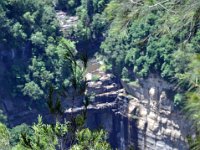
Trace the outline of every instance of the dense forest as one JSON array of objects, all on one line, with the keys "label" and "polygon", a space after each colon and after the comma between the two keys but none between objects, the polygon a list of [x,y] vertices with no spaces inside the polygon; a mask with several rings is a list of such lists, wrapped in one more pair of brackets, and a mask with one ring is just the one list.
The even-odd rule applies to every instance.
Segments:
[{"label": "dense forest", "polygon": [[[0,149],[5,150],[51,150],[58,149],[62,150],[66,149],[77,150],[108,150],[113,149],[108,140],[108,134],[104,129],[89,130],[86,125],[88,107],[92,100],[92,94],[88,93],[88,86],[86,74],[89,60],[95,56],[103,62],[103,70],[114,75],[118,84],[122,80],[127,83],[137,86],[142,79],[146,79],[153,73],[174,86],[173,90],[174,94],[171,100],[176,110],[184,113],[188,120],[192,122],[195,133],[188,136],[188,141],[191,150],[200,150],[200,70],[199,72],[200,64],[200,0],[1,0],[0,5],[0,80],[1,84],[0,89],[0,101],[8,97],[13,99],[22,98],[27,99],[31,112],[31,107],[36,106],[40,109],[50,112],[52,119],[52,123],[47,123],[43,121],[43,116],[38,115],[38,122],[30,124],[21,124],[14,127],[10,126],[7,120],[9,118],[4,111],[0,111]],[[69,16],[78,16],[77,24],[65,30],[61,30],[60,24],[57,15],[58,11],[64,12]],[[83,105],[83,110],[79,115],[71,113],[67,117],[64,111],[63,101],[67,99],[71,99],[72,107],[73,111],[76,102],[80,99]]]}]

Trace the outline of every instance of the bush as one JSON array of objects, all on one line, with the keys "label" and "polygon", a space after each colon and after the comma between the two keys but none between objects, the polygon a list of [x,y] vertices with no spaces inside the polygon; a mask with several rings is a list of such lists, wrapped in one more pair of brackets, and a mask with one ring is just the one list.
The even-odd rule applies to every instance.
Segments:
[{"label": "bush", "polygon": [[15,127],[10,130],[10,142],[12,146],[18,145],[16,144],[20,141],[20,137],[22,133],[29,135],[33,134],[31,128],[26,124],[23,124],[19,125]]},{"label": "bush", "polygon": [[184,97],[183,94],[177,93],[174,97],[174,106],[179,108],[183,106]]}]

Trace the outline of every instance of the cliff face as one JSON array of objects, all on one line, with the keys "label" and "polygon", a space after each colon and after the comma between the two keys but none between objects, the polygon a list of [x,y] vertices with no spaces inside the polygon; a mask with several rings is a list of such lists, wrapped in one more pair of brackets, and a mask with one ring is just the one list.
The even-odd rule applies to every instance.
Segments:
[{"label": "cliff face", "polygon": [[[107,130],[109,134],[109,140],[112,146],[121,150],[125,150],[133,148],[135,149],[160,150],[168,150],[172,149],[185,150],[189,149],[186,138],[188,134],[191,134],[190,128],[191,124],[186,120],[181,112],[174,109],[173,106],[173,101],[171,100],[173,96],[173,86],[156,76],[151,76],[145,80],[141,80],[139,86],[132,86],[122,81],[122,88],[120,89],[110,74],[100,73],[99,75],[102,77],[97,81],[89,81],[89,91],[96,93],[93,103],[89,106],[88,113],[87,126],[93,129],[99,128],[103,128]],[[91,72],[91,76],[95,72]],[[97,70],[96,73],[99,73]]]},{"label": "cliff face", "polygon": [[[140,85],[132,85],[121,81],[121,85],[117,83],[113,75],[105,72],[100,69],[101,67],[99,62],[95,60],[92,60],[89,65],[87,77],[88,79],[88,92],[95,95],[93,100],[88,109],[87,121],[86,126],[92,129],[105,128],[109,134],[109,140],[112,146],[121,150],[127,150],[128,148],[154,150],[167,150],[172,149],[185,150],[189,149],[186,138],[190,134],[191,136],[192,130],[190,130],[191,125],[181,112],[174,109],[172,100],[173,94],[173,86],[156,76],[150,75],[148,79],[139,81]],[[49,120],[51,117],[49,113],[45,112],[40,112],[36,109],[28,110],[28,106],[26,100],[18,99],[20,100],[4,99],[1,102],[0,108],[4,110],[7,113],[10,126],[14,126],[20,124],[21,122],[30,123],[37,120],[37,114],[44,114],[44,119]],[[84,109],[78,104],[74,111],[78,113]],[[65,114],[71,113],[70,109],[66,109]],[[17,105],[20,103],[25,105]]]},{"label": "cliff face", "polygon": [[[173,86],[156,76],[150,75],[148,79],[139,81],[140,85],[132,85],[121,81],[121,85],[117,83],[113,75],[100,70],[101,66],[99,62],[95,60],[91,60],[89,65],[87,77],[88,79],[88,92],[95,95],[93,100],[88,108],[87,123],[87,127],[94,129],[103,128],[107,130],[109,134],[109,140],[112,146],[121,150],[127,150],[128,148],[154,150],[168,150],[170,149],[187,150],[188,146],[186,138],[189,133],[191,136],[192,130],[190,130],[191,125],[181,112],[174,109],[172,100],[173,94]],[[23,122],[31,124],[33,121],[37,121],[37,114],[44,114],[44,120],[51,120],[51,117],[47,110],[46,112],[40,112],[36,109],[28,110],[28,101],[20,99],[15,100],[9,99],[2,99],[0,107],[5,112],[7,113],[10,126],[14,126],[22,123]],[[84,109],[78,104],[74,111],[78,113]],[[71,113],[70,109],[66,109],[65,114]],[[24,105],[18,105],[19,103]]]},{"label": "cliff face", "polygon": [[[147,80],[142,81],[142,87],[134,87],[122,82],[123,87],[132,95],[127,97],[127,94],[118,95],[119,103],[122,103],[119,108],[125,112],[118,111],[127,117],[128,123],[127,127],[128,129],[128,134],[127,136],[128,144],[135,145],[139,149],[157,150],[164,149],[168,150],[169,149],[187,150],[188,149],[187,138],[186,140],[188,134],[191,134],[190,128],[191,126],[190,122],[184,118],[183,114],[173,108],[173,103],[171,99],[170,99],[173,94],[172,90],[173,86],[159,78],[150,76]],[[137,134],[136,139],[131,137],[134,132]]]}]

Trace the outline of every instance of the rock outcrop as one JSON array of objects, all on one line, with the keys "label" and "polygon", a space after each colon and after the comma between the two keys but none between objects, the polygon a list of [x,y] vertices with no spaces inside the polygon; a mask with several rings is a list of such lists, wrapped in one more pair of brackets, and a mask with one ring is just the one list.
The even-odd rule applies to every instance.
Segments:
[{"label": "rock outcrop", "polygon": [[[155,150],[166,149],[166,150],[171,149],[186,150],[188,149],[187,138],[188,134],[191,134],[191,124],[184,116],[180,111],[174,109],[173,101],[171,100],[173,96],[173,86],[158,77],[154,76],[149,76],[149,78],[145,80],[141,81],[141,86],[137,87],[131,86],[123,82],[121,83],[124,87],[132,96],[123,95],[119,95],[119,101],[127,100],[122,108],[119,109],[127,111],[122,113],[128,117],[129,121],[133,120],[137,121],[137,125],[138,141],[137,146],[141,149]],[[134,143],[134,139],[130,139],[132,140],[132,143]]]},{"label": "rock outcrop", "polygon": [[[117,84],[113,75],[105,73],[99,69],[100,67],[98,63],[93,62],[88,71],[89,86],[87,91],[95,93],[95,97],[93,101],[88,107],[87,126],[92,129],[103,128],[107,130],[109,134],[109,141],[113,148],[117,148],[121,150],[126,150],[131,148],[145,150],[188,150],[187,136],[190,132],[190,128],[191,124],[186,120],[181,112],[174,109],[172,100],[173,94],[173,85],[170,84],[158,77],[151,76],[145,80],[140,80],[139,85],[134,86],[121,81],[122,87]],[[78,113],[82,111],[84,107],[77,107],[73,109],[74,113]],[[98,76],[99,78],[94,81],[92,80],[93,76]],[[72,113],[71,109],[66,109],[66,113]]]},{"label": "rock outcrop", "polygon": [[[127,137],[123,140],[128,142],[124,145],[132,145],[135,149],[160,150],[160,149],[165,150],[170,150],[174,149],[181,150],[187,150],[188,148],[187,140],[187,136],[190,132],[190,124],[184,117],[180,112],[174,112],[171,110],[171,106],[157,109],[157,102],[153,100],[149,105],[148,100],[144,100],[142,101],[132,96],[127,96],[126,94],[122,94],[118,96],[119,102],[118,112],[123,116],[128,124],[126,123]],[[136,138],[132,138],[132,133],[136,133]]]},{"label": "rock outcrop", "polygon": [[70,29],[71,28],[76,26],[77,25],[78,17],[76,16],[70,16],[66,14],[68,13],[61,11],[57,11],[56,14],[58,20],[60,25],[61,31],[64,32]]}]

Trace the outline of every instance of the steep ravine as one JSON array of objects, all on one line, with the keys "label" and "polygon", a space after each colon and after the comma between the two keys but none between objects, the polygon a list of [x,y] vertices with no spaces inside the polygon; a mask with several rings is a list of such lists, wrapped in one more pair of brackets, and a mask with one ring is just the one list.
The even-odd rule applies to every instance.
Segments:
[{"label": "steep ravine", "polygon": [[[109,141],[113,148],[117,148],[120,150],[136,149],[147,150],[188,150],[187,136],[192,133],[191,124],[187,121],[182,113],[174,109],[171,97],[173,86],[155,75],[151,75],[145,80],[140,79],[140,86],[133,86],[122,81],[120,85],[113,75],[102,70],[100,61],[94,57],[89,63],[87,78],[88,78],[88,92],[95,95],[94,99],[88,108],[87,121],[86,126],[92,129],[104,128],[109,134]],[[44,122],[51,120],[51,116],[47,111],[41,112],[36,109],[36,105],[32,110],[28,108],[30,106],[28,101],[25,99],[14,99],[6,97],[1,98],[0,108],[6,112],[8,116],[8,122],[11,127],[22,123],[22,122],[31,124],[32,122],[37,121],[38,114],[44,114]],[[67,13],[61,12],[57,12],[61,25],[63,25],[62,31],[67,30],[71,27],[76,25],[77,17],[75,16],[71,16],[65,17]],[[84,108],[78,104],[74,110],[74,113],[80,113]],[[67,103],[62,105],[66,107],[65,111],[66,115],[72,112]],[[13,54],[8,54],[12,57],[16,56]],[[64,26],[67,22],[68,26]]]}]

